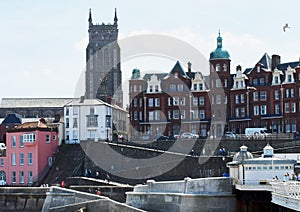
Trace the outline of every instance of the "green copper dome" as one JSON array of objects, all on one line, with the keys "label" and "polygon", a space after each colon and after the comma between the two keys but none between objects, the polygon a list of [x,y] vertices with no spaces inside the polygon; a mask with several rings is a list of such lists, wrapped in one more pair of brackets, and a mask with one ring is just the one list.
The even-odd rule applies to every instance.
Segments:
[{"label": "green copper dome", "polygon": [[133,68],[132,75],[131,79],[139,79],[140,77],[140,70],[136,68],[134,70]]},{"label": "green copper dome", "polygon": [[229,59],[230,57],[229,52],[222,48],[222,36],[221,38],[220,33],[219,31],[219,35],[217,39],[217,46],[216,50],[210,53],[210,60],[215,59]]}]

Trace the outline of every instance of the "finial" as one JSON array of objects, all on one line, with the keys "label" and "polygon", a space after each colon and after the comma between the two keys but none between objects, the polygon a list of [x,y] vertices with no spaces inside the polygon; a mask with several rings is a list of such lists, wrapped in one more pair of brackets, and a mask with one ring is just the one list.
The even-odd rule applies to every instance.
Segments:
[{"label": "finial", "polygon": [[220,36],[220,28],[219,30],[219,38]]},{"label": "finial", "polygon": [[118,18],[117,17],[117,9],[115,7],[115,13],[114,20],[114,24],[117,25]]},{"label": "finial", "polygon": [[92,24],[92,20],[91,7],[89,10],[89,17],[88,21],[91,25]]}]

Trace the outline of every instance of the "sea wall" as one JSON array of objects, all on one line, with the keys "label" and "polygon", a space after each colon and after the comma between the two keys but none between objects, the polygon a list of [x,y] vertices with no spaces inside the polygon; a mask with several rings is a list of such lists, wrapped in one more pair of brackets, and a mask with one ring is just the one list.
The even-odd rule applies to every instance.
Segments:
[{"label": "sea wall", "polygon": [[176,181],[156,182],[153,180],[148,180],[145,185],[137,185],[132,192],[127,192],[126,204],[130,205],[134,207],[149,211],[226,211],[235,211],[236,207],[236,198],[234,194],[232,194],[232,183],[231,178],[218,177],[216,178],[208,178],[194,179],[186,178],[181,181]]}]

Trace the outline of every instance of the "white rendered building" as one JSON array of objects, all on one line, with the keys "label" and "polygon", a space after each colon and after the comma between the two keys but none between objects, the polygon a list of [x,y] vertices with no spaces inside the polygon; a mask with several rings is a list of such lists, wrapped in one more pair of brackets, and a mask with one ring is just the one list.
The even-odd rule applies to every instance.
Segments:
[{"label": "white rendered building", "polygon": [[248,152],[246,146],[241,146],[240,151],[234,157],[232,162],[226,163],[229,168],[230,176],[239,184],[253,185],[264,184],[270,181],[273,181],[277,175],[278,180],[287,180],[286,177],[287,172],[291,177],[294,172],[294,166],[297,162],[296,160],[279,158],[274,156],[273,152],[273,148],[268,144],[263,151],[264,152],[262,156],[258,158],[253,158],[252,154]]},{"label": "white rendered building", "polygon": [[[64,107],[65,136],[65,142],[69,144],[78,143],[84,140],[91,140],[95,141],[102,140],[107,140],[112,141],[115,135],[122,134],[125,138],[127,124],[128,115],[127,111],[117,106],[112,105],[102,101],[98,99],[86,99],[82,98],[80,99],[75,99],[69,103]],[[116,117],[120,120],[113,120],[113,117]],[[114,116],[114,112],[118,114]],[[116,126],[119,122],[120,126]],[[117,129],[120,128],[120,131]]]}]

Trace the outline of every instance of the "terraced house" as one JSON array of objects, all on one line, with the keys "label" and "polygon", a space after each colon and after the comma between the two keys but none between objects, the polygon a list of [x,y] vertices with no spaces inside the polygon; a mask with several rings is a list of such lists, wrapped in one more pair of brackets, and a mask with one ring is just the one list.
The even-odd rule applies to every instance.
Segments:
[{"label": "terraced house", "polygon": [[28,122],[21,124],[14,129],[7,132],[6,156],[1,158],[0,175],[5,184],[10,185],[32,185],[35,183],[39,183],[47,173],[52,165],[58,145],[58,127],[48,126],[44,119],[40,119],[40,121],[32,122]]},{"label": "terraced house", "polygon": [[222,136],[225,130],[243,134],[246,127],[264,127],[274,133],[292,133],[300,131],[300,104],[299,100],[300,94],[300,61],[281,63],[279,54],[270,56],[266,53],[250,68],[243,69],[239,64],[236,68],[235,73],[231,73],[231,65],[230,54],[223,47],[223,40],[219,32],[217,39],[217,48],[210,53],[209,62],[210,68],[208,77],[203,75],[204,70],[192,70],[190,61],[185,72],[178,60],[169,73],[158,73],[142,75],[140,69],[134,69],[129,84],[129,91],[130,103],[129,110],[130,120],[133,126],[130,132],[132,136],[144,139],[161,135],[173,136],[185,132],[190,132],[198,134],[203,137],[210,136]]}]

